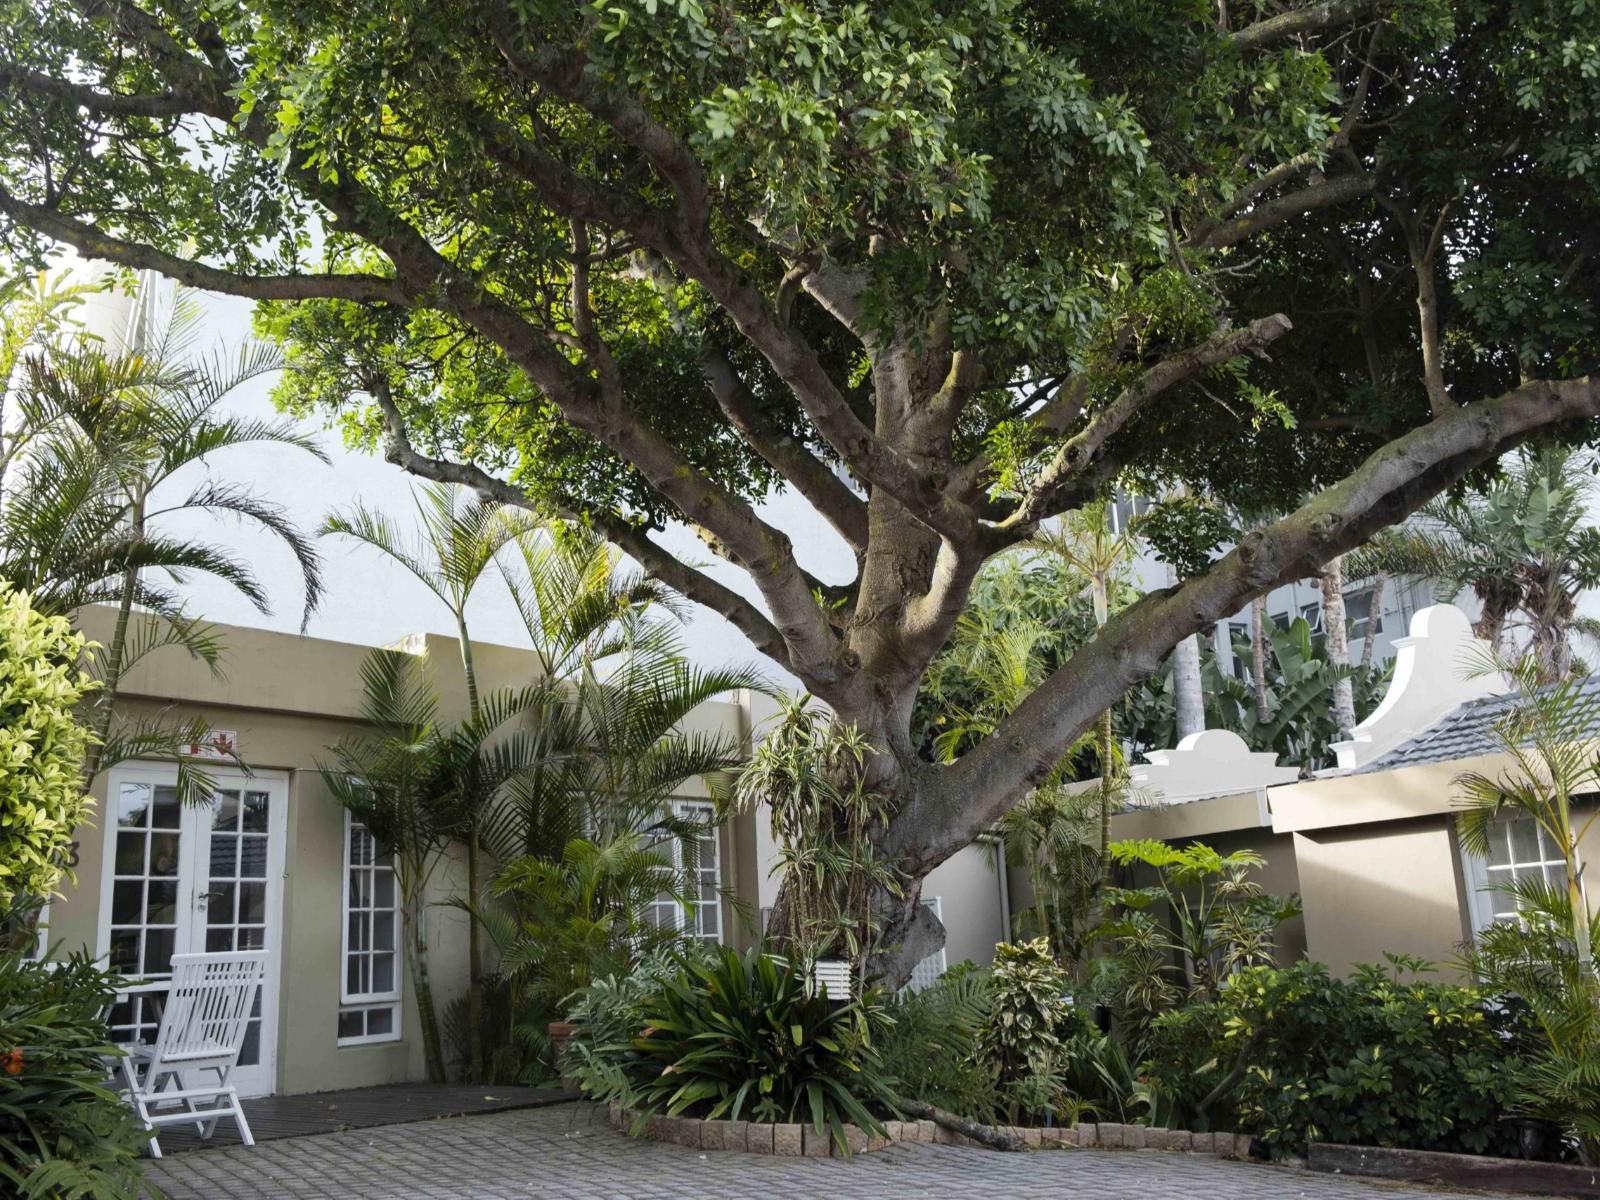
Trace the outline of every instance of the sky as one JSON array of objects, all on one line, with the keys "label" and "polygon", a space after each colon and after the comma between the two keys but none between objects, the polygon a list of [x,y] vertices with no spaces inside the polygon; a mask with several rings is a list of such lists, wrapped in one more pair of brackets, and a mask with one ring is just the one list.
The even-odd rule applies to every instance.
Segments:
[{"label": "sky", "polygon": [[[295,447],[265,444],[226,450],[174,477],[161,495],[177,500],[207,474],[243,487],[282,506],[302,531],[315,532],[330,512],[360,503],[387,513],[402,531],[414,528],[414,478],[375,455],[345,447],[340,432],[303,420],[298,427],[313,435],[329,463]],[[388,645],[415,633],[456,634],[449,610],[406,570],[376,551],[338,536],[320,538],[326,596],[304,630],[310,636],[373,646]],[[210,577],[192,576],[186,586],[192,611],[213,622],[299,632],[304,598],[293,556],[282,542],[258,528],[198,515],[176,514],[163,519],[165,528],[226,546],[252,567],[268,590],[273,610],[264,615],[229,585]],[[801,563],[827,582],[847,582],[856,568],[849,547],[813,516],[803,500],[791,493],[778,495],[760,508],[764,517],[793,536]],[[702,666],[755,666],[784,687],[798,685],[757,652],[729,622],[706,610],[687,605],[683,634],[690,657]],[[523,646],[527,639],[504,582],[492,571],[473,595],[468,611],[469,628],[475,641]],[[234,352],[250,338],[251,300],[205,294],[193,351],[207,355],[220,346]],[[756,590],[742,572],[716,561],[687,528],[677,527],[661,536],[680,558],[707,567],[725,584],[754,599]],[[251,381],[226,397],[224,410],[246,417],[280,417],[270,400],[275,376]],[[96,295],[82,308],[82,323],[103,337],[115,337],[126,325],[128,300]]]}]

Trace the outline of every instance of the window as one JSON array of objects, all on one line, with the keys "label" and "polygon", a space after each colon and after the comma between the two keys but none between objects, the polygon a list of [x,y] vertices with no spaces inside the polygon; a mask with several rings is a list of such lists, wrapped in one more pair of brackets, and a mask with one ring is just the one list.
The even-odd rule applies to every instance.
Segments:
[{"label": "window", "polygon": [[1511,921],[1517,919],[1516,900],[1502,889],[1507,883],[1543,876],[1550,884],[1565,885],[1565,861],[1560,849],[1532,817],[1525,815],[1507,815],[1497,820],[1491,832],[1490,854],[1486,860],[1474,855],[1463,855],[1474,931],[1478,932],[1498,921]]},{"label": "window", "polygon": [[[946,972],[946,950],[942,945],[939,950],[916,963],[905,990],[919,991],[933,984]],[[941,897],[923,897],[922,904],[931,910],[934,916],[942,920]]]},{"label": "window", "polygon": [[1239,648],[1241,644],[1248,646],[1250,642],[1250,626],[1242,622],[1230,622],[1228,626],[1228,643],[1230,650],[1228,662],[1228,673],[1235,678],[1244,679],[1248,676],[1247,659],[1239,654]]},{"label": "window", "polygon": [[[722,933],[719,828],[714,824],[715,812],[712,803],[701,801],[673,801],[670,808],[674,817],[701,825],[701,832],[695,839],[695,879],[685,905],[664,892],[655,899],[646,915],[651,923],[659,927],[677,929],[687,936],[720,943]],[[657,852],[670,859],[676,872],[682,874],[688,865],[682,840],[669,838],[653,847]]]},{"label": "window", "polygon": [[345,830],[345,862],[340,994],[341,1006],[338,1022],[338,1044],[347,1045],[394,1040],[400,1038],[400,977],[399,956],[400,914],[397,889],[391,855],[380,852],[373,835],[347,812]]}]

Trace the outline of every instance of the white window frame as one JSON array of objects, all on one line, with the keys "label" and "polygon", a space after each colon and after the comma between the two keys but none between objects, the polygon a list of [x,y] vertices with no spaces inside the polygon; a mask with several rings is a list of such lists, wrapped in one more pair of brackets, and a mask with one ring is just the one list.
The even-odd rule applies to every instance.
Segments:
[{"label": "white window frame", "polygon": [[[1504,905],[1515,902],[1494,885],[1537,870],[1542,874],[1551,866],[1561,867],[1564,874],[1565,860],[1551,844],[1549,836],[1533,817],[1522,813],[1507,813],[1496,820],[1491,836],[1502,836],[1507,839],[1508,863],[1491,867],[1489,859],[1469,852],[1462,846],[1461,851],[1465,882],[1467,886],[1472,935],[1476,936],[1496,922],[1510,918],[1512,914],[1504,909]],[[1511,852],[1510,827],[1514,821],[1526,821],[1534,825],[1540,853],[1554,856],[1519,862]]]},{"label": "white window frame", "polygon": [[[656,918],[672,912],[675,922],[670,927],[683,936],[719,945],[723,943],[724,927],[722,910],[723,858],[721,839],[721,826],[712,824],[709,830],[716,857],[713,865],[714,893],[711,899],[700,899],[698,876],[696,880],[696,897],[685,903],[673,903],[659,898],[652,902],[652,915]],[[673,817],[715,818],[715,805],[709,800],[672,800],[668,806]],[[681,876],[685,866],[682,841],[676,835],[666,838],[665,852],[672,862],[673,870]],[[715,916],[715,933],[701,933],[698,911],[708,909]],[[705,863],[696,863],[697,872],[705,869]]]},{"label": "white window frame", "polygon": [[[348,988],[349,953],[349,931],[351,911],[351,892],[350,881],[353,827],[361,823],[346,809],[344,816],[341,876],[339,985],[340,1002],[338,1017],[357,1010],[365,1014],[387,1008],[392,1014],[390,1032],[336,1037],[339,1047],[357,1046],[399,1041],[402,1034],[403,927],[401,917],[398,879],[394,879],[392,918],[394,922],[394,987],[386,992],[351,993]],[[363,912],[382,911],[372,907]]]},{"label": "white window frame", "polygon": [[[914,983],[918,989],[929,986],[943,976],[947,970],[946,947],[942,944],[938,950],[922,959],[914,966],[912,974],[906,985],[906,990],[912,990]],[[922,904],[932,910],[934,916],[942,922],[942,898],[938,896],[922,897]],[[917,972],[930,964],[934,964],[932,978],[921,983],[917,983]]]}]

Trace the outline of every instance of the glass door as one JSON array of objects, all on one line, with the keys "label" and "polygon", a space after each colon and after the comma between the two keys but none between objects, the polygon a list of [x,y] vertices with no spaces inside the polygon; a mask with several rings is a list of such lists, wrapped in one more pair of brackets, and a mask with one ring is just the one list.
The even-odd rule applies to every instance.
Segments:
[{"label": "glass door", "polygon": [[[102,905],[102,943],[110,968],[130,977],[155,980],[170,975],[172,953],[276,949],[280,942],[286,778],[278,774],[212,770],[215,787],[205,804],[180,805],[174,769],[132,764],[112,771],[109,789],[116,822],[108,825],[107,884]],[[273,1090],[278,962],[271,959],[233,1080],[244,1095],[268,1094]],[[159,1024],[160,997],[133,996],[113,1007],[111,1026],[116,1041],[151,1041]]]}]

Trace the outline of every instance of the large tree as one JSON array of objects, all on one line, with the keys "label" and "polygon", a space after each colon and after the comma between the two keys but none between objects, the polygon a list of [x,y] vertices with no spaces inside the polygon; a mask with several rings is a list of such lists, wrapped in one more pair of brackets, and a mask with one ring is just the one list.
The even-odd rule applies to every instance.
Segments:
[{"label": "large tree", "polygon": [[[1305,576],[1531,435],[1587,437],[1600,406],[1596,330],[1600,60],[1587,3],[1555,0],[905,0],[855,5],[777,0],[344,0],[8,0],[0,26],[0,216],[12,244],[42,256],[52,244],[270,303],[264,321],[294,347],[290,403],[336,409],[400,466],[504,501],[580,514],[668,585],[725,617],[871,740],[870,781],[895,808],[881,845],[908,877],[903,899],[883,898],[890,974],[904,975],[941,935],[918,899],[920,880],[1050,775],[1078,734],[1176,644],[1281,582]],[[1120,613],[953,765],[923,762],[910,736],[914,697],[984,562],[1123,481],[1259,512],[1311,500],[1240,535],[1236,549]],[[757,503],[776,487],[794,488],[856,553],[852,580],[816,579]],[[757,601],[663,549],[665,522],[686,521],[716,555],[748,572]]]}]

